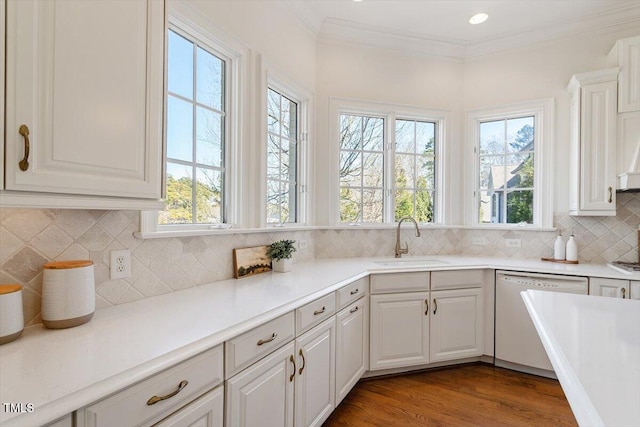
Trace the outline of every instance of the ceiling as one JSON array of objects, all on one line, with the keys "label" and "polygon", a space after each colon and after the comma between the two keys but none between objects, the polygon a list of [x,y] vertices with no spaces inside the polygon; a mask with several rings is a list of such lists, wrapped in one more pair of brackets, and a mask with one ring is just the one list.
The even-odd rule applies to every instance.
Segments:
[{"label": "ceiling", "polygon": [[[501,0],[495,1],[473,0],[365,0],[358,2],[351,0],[286,0],[285,2],[319,39],[348,41],[356,43],[420,52],[462,59],[573,35],[596,31],[618,31],[628,29],[640,31],[640,0]],[[470,25],[467,20],[477,12],[489,13],[489,18],[484,24]]]}]

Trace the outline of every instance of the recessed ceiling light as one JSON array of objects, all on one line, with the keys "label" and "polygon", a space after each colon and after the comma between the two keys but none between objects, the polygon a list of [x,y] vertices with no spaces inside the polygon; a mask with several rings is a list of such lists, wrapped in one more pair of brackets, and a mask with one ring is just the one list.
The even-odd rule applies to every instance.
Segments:
[{"label": "recessed ceiling light", "polygon": [[364,0],[352,0],[355,2],[361,2]]},{"label": "recessed ceiling light", "polygon": [[484,13],[479,13],[474,15],[469,19],[469,23],[474,25],[479,24],[485,22],[488,18],[488,14]]}]

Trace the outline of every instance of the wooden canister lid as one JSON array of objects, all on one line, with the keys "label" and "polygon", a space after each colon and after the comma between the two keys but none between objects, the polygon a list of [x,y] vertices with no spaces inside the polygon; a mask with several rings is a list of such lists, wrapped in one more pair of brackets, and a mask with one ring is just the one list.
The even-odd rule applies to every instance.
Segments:
[{"label": "wooden canister lid", "polygon": [[7,294],[19,291],[22,289],[22,286],[18,284],[2,284],[4,285],[0,285],[0,295],[5,294]]},{"label": "wooden canister lid", "polygon": [[89,260],[71,260],[67,261],[62,261],[50,262],[44,265],[44,269],[71,269],[85,267],[93,265],[93,261]]}]

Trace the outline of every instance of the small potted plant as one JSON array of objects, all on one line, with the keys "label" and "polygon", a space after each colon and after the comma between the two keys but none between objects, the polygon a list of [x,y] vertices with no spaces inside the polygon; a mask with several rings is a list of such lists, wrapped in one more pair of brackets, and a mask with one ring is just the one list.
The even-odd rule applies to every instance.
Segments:
[{"label": "small potted plant", "polygon": [[281,240],[273,243],[269,246],[268,255],[272,260],[272,270],[278,272],[287,272],[292,270],[292,257],[296,249],[294,240]]}]

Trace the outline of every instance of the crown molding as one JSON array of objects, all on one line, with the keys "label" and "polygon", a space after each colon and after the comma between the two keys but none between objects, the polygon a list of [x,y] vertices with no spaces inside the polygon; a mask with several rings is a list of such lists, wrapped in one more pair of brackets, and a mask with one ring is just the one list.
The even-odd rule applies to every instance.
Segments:
[{"label": "crown molding", "polygon": [[311,3],[303,1],[287,0],[278,0],[282,5],[295,15],[295,16],[311,33],[315,38],[320,31],[323,24],[324,18],[321,14]]},{"label": "crown molding", "polygon": [[[331,43],[346,42],[350,44],[388,49],[419,55],[442,57],[462,61],[507,50],[516,49],[564,38],[588,34],[601,34],[637,31],[640,26],[640,4],[620,7],[607,12],[574,20],[567,20],[542,27],[525,29],[521,31],[502,34],[475,42],[459,39],[445,39],[421,35],[409,32],[395,31],[380,27],[331,18],[323,19],[318,28],[318,19],[321,19],[317,11],[313,22],[305,24],[316,31],[317,40]],[[289,2],[295,10],[308,12],[307,21],[313,15],[312,7],[305,2]],[[295,14],[301,19],[300,14]]]}]

